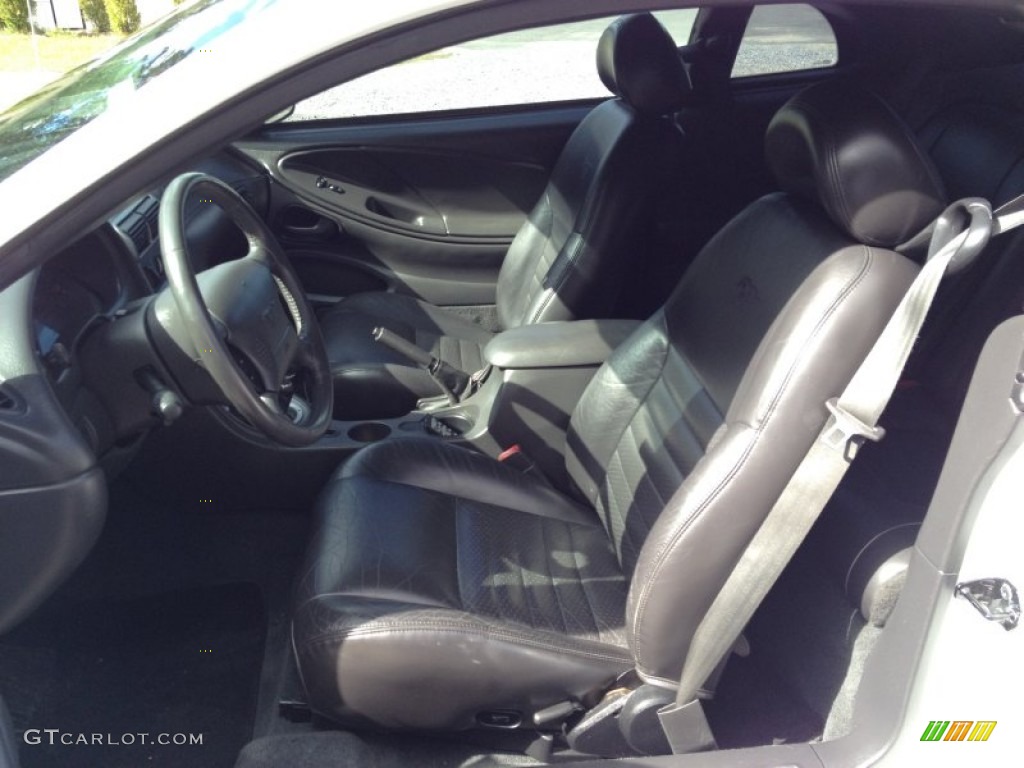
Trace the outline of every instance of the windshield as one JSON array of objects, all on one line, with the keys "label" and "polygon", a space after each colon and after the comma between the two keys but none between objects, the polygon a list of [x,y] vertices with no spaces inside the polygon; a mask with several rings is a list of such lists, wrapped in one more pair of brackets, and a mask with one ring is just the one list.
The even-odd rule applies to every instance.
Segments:
[{"label": "windshield", "polygon": [[277,0],[197,0],[124,42],[102,56],[75,69],[0,115],[0,146],[4,150],[0,162],[0,180],[4,179],[102,113],[118,100],[135,91],[194,53],[207,51],[214,41],[243,22],[248,16],[273,4]]}]

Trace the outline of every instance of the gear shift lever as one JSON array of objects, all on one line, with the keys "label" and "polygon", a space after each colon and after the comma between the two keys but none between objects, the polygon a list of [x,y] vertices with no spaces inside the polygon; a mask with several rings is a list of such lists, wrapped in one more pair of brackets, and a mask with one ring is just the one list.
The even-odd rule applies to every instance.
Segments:
[{"label": "gear shift lever", "polygon": [[437,358],[384,327],[378,326],[372,332],[372,338],[425,370],[431,377],[453,406],[459,403],[458,395],[465,391],[469,381],[468,375]]}]

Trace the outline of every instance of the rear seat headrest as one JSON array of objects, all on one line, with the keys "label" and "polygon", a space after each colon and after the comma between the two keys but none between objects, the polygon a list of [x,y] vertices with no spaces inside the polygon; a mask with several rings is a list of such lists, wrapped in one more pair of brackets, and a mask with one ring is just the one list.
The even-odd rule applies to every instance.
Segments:
[{"label": "rear seat headrest", "polygon": [[868,245],[891,248],[906,241],[934,220],[947,204],[939,175],[904,123],[878,97],[846,80],[813,85],[792,98],[773,118],[766,133],[766,157],[779,185],[785,191],[811,199],[821,205],[835,224],[856,240]]},{"label": "rear seat headrest", "polygon": [[608,89],[641,113],[663,115],[678,111],[684,104],[691,89],[689,79],[675,43],[663,26],[649,12],[618,17],[602,34],[597,47],[597,67],[601,80]]}]

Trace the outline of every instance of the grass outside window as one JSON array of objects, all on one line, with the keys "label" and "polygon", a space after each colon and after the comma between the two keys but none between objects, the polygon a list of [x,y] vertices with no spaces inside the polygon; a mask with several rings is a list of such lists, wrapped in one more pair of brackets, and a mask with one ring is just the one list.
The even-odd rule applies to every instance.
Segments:
[{"label": "grass outside window", "polygon": [[[52,34],[35,36],[39,51],[39,61],[38,68],[57,73],[65,72],[85,62],[116,44],[121,38],[115,35]],[[36,55],[32,35],[0,32],[0,71],[11,72],[31,71],[37,69]]]}]

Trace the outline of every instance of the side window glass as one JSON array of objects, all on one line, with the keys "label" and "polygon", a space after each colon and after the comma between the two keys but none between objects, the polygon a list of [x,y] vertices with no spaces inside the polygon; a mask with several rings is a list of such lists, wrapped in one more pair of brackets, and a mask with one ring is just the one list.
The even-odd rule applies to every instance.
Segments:
[{"label": "side window glass", "polygon": [[838,62],[838,48],[834,32],[828,21],[820,11],[806,4],[780,4],[755,7],[749,20],[731,74],[735,78],[834,67]]},{"label": "side window glass", "polygon": [[[298,121],[430,112],[601,98],[609,95],[596,73],[595,56],[598,39],[614,17],[529,29],[487,37],[444,48],[362,76],[298,103],[288,121]],[[679,46],[687,44],[697,12],[697,9],[654,12]]]}]

